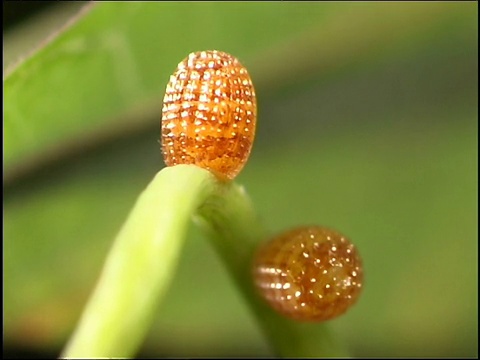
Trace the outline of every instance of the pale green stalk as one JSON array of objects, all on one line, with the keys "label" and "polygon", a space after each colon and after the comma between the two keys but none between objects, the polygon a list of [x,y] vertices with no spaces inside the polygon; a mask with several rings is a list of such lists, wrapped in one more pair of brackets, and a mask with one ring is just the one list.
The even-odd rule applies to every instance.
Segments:
[{"label": "pale green stalk", "polygon": [[285,318],[274,311],[259,296],[254,286],[252,274],[252,260],[256,249],[259,243],[268,239],[268,234],[263,230],[248,196],[242,187],[233,183],[228,186],[220,188],[209,196],[204,205],[199,208],[198,212],[200,216],[196,219],[199,223],[210,235],[212,242],[230,274],[258,321],[275,354],[282,357],[347,357],[348,353],[333,335],[325,324],[311,323],[301,323]]},{"label": "pale green stalk", "polygon": [[[204,171],[192,166],[178,166],[161,170],[140,196],[117,237],[109,253],[96,288],[87,305],[76,330],[62,356],[69,358],[96,357],[128,357],[133,355],[141,343],[152,321],[160,299],[164,294],[174,274],[189,222],[192,214],[205,200],[215,186],[214,178],[208,171]],[[112,199],[105,199],[113,203]]]},{"label": "pale green stalk", "polygon": [[160,171],[139,198],[113,245],[95,290],[89,301],[78,326],[63,354],[64,358],[111,357],[130,357],[134,355],[150,326],[161,299],[165,295],[175,270],[191,216],[195,215],[196,219],[211,236],[212,242],[244,297],[251,307],[272,346],[272,350],[278,355],[288,357],[325,357],[346,355],[342,348],[338,346],[323,325],[300,324],[284,318],[273,311],[256,295],[251,276],[251,261],[256,245],[266,237],[248,197],[242,188],[234,183],[221,183],[209,172],[192,165],[180,165]]}]

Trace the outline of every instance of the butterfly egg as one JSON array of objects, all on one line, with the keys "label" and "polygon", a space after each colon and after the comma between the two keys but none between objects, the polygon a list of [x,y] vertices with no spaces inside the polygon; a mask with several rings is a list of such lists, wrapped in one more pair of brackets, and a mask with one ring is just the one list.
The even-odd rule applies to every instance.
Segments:
[{"label": "butterfly egg", "polygon": [[192,53],[179,64],[167,85],[163,103],[161,130],[162,150],[164,159],[167,166],[182,164],[193,164],[209,170],[223,180],[230,180],[237,176],[245,164],[250,154],[255,134],[256,120],[256,100],[255,91],[250,77],[245,67],[234,57],[224,52],[212,50]]},{"label": "butterfly egg", "polygon": [[287,317],[302,321],[325,321],[341,315],[357,301],[361,292],[363,281],[362,261],[356,248],[348,239],[336,231],[316,226],[295,228],[278,236],[259,248],[254,261],[253,273],[255,284],[260,295],[276,310]]}]

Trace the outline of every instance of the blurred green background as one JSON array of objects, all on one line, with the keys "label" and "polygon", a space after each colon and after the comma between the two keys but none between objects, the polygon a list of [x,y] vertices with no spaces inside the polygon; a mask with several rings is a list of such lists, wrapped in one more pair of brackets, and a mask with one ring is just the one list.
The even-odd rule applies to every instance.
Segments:
[{"label": "blurred green background", "polygon": [[[330,324],[356,357],[386,356],[478,357],[478,6],[477,2],[332,3],[209,3],[97,3],[88,7],[80,18],[52,37],[85,3],[51,4],[35,15],[4,29],[4,344],[10,356],[58,354],[76,324],[114,238],[138,195],[164,165],[159,148],[160,114],[165,86],[176,65],[192,51],[211,49],[227,51],[238,57],[251,73],[258,97],[258,128],[250,161],[236,180],[245,186],[268,229],[273,233],[301,224],[317,224],[333,227],[349,236],[363,255],[366,275],[365,289],[356,307]],[[272,354],[256,323],[207,240],[192,225],[174,281],[140,352],[145,356],[267,356]]]}]

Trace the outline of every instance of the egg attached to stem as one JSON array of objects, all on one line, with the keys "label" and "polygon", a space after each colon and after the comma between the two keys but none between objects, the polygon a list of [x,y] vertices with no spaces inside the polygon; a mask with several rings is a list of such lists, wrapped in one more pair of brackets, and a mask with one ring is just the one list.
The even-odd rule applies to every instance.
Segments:
[{"label": "egg attached to stem", "polygon": [[255,91],[250,77],[245,67],[233,56],[224,52],[214,50],[193,52],[178,65],[167,86],[163,104],[161,130],[162,150],[164,159],[167,166],[182,164],[193,164],[209,170],[222,180],[230,180],[236,177],[245,164],[250,154],[255,134],[257,109]]},{"label": "egg attached to stem", "polygon": [[292,319],[303,321],[323,321],[332,319],[344,313],[358,300],[363,284],[363,272],[362,261],[356,247],[344,236],[333,230],[317,226],[309,226],[296,228],[279,235],[260,247],[254,260],[253,273],[255,284],[259,293],[275,310]]}]

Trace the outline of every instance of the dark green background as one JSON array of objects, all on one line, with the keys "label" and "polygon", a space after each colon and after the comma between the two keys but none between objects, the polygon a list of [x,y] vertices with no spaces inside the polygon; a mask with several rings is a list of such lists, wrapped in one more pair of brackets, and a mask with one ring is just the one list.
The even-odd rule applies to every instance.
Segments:
[{"label": "dark green background", "polygon": [[[235,181],[244,185],[267,227],[274,233],[301,224],[319,224],[335,228],[352,238],[364,258],[366,282],[360,302],[345,315],[330,323],[355,356],[478,356],[478,151],[478,3],[275,3],[98,3],[88,14],[4,79],[4,339],[7,345],[58,353],[71,332],[92,289],[112,241],[139,193],[163,165],[158,143],[161,102],[169,75],[188,52],[207,49],[225,50],[238,57],[249,70],[256,88],[259,114],[256,138],[249,162]],[[256,324],[207,240],[192,226],[173,285],[160,309],[142,351],[153,356],[234,356],[269,355],[268,348]],[[82,4],[60,4],[4,32],[5,67],[47,35]]]}]

